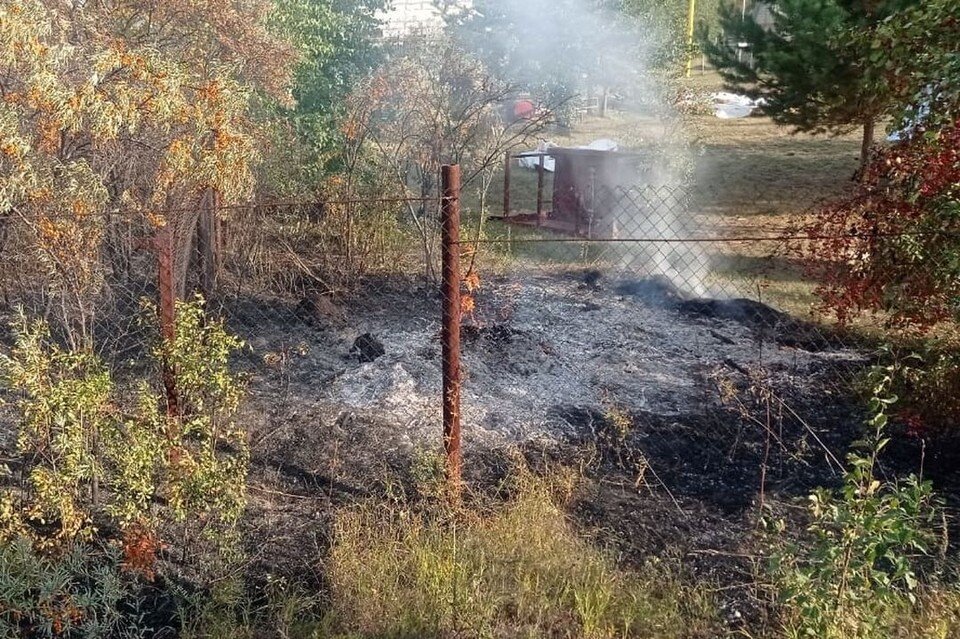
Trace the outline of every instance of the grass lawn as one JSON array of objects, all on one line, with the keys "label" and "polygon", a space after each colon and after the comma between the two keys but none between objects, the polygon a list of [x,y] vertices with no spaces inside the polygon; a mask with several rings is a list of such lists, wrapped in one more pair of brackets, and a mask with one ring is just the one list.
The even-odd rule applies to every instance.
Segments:
[{"label": "grass lawn", "polygon": [[[674,221],[700,237],[728,238],[781,235],[824,201],[851,191],[859,155],[860,131],[833,137],[795,133],[761,116],[725,121],[709,115],[685,115],[679,123],[663,123],[639,114],[613,111],[605,118],[590,115],[571,130],[548,132],[544,137],[561,146],[581,145],[602,137],[617,140],[624,149],[641,149],[655,141],[674,143],[692,156],[694,164],[692,203],[685,219]],[[794,313],[808,314],[813,301],[813,284],[806,280],[791,247],[780,241],[745,242],[723,241],[697,249],[712,256],[710,279],[723,294],[757,298]],[[515,243],[509,246],[496,245],[496,253],[538,261],[592,264],[614,251],[583,248],[579,243],[543,245]],[[511,210],[531,212],[536,208],[536,172],[515,167],[512,172]],[[491,221],[484,230],[488,238],[532,239],[552,236]],[[487,211],[500,216],[503,208],[503,174],[496,176],[488,196]],[[707,91],[720,89],[719,77],[709,72],[702,74],[696,71],[687,83],[694,90]],[[545,207],[549,210],[553,176],[547,173],[544,188]],[[476,196],[466,193],[467,210],[476,209]]]}]

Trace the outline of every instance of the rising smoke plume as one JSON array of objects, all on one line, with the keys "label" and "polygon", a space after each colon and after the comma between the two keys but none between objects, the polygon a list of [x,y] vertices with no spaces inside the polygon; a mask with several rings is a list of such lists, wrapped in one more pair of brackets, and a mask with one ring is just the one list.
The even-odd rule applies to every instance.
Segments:
[{"label": "rising smoke plume", "polygon": [[[668,36],[649,20],[630,18],[611,2],[584,0],[474,0],[468,6],[459,0],[443,0],[441,5],[455,38],[486,64],[495,75],[512,83],[547,104],[576,106],[588,97],[604,100],[613,96],[615,106],[638,113],[643,124],[638,130],[618,132],[620,147],[649,155],[643,169],[620,181],[621,192],[612,199],[618,238],[633,240],[617,246],[619,253],[613,261],[626,274],[664,277],[688,295],[703,296],[709,292],[701,277],[707,270],[708,257],[697,243],[676,243],[698,229],[691,228],[688,193],[693,172],[693,155],[673,105],[668,73],[654,64]],[[566,117],[561,106],[558,118],[562,124]]]}]

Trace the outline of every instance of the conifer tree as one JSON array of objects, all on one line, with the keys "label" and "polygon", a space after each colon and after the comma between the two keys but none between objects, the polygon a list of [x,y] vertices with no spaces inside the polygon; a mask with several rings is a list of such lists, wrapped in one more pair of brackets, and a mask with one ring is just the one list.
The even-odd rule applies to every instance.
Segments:
[{"label": "conifer tree", "polygon": [[[870,66],[878,62],[871,58],[870,39],[862,36],[875,30],[892,16],[919,3],[914,0],[782,0],[767,4],[773,16],[773,28],[763,28],[750,12],[743,16],[740,7],[728,6],[721,11],[722,38],[701,30],[702,46],[712,65],[719,70],[729,89],[763,100],[761,109],[776,122],[794,127],[798,131],[839,134],[863,126],[861,164],[867,161],[878,119],[888,112],[894,97],[887,85],[871,81]],[[748,55],[739,55],[737,49],[740,42],[748,45]]]}]

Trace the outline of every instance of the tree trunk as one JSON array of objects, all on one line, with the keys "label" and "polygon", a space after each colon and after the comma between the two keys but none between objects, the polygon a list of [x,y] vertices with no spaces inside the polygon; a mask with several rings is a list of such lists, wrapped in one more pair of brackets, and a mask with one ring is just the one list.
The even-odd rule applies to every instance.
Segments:
[{"label": "tree trunk", "polygon": [[875,128],[875,121],[871,118],[864,121],[863,134],[860,158],[860,169],[861,173],[865,169],[870,157],[870,152],[874,142]]}]

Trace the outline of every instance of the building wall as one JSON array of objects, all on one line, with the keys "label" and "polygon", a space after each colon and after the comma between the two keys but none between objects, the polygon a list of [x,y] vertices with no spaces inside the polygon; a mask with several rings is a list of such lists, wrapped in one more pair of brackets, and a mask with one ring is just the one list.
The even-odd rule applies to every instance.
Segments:
[{"label": "building wall", "polygon": [[439,11],[432,0],[393,0],[390,7],[384,14],[384,26],[383,30],[386,37],[400,37],[415,31],[429,31],[442,29],[443,21]]}]

